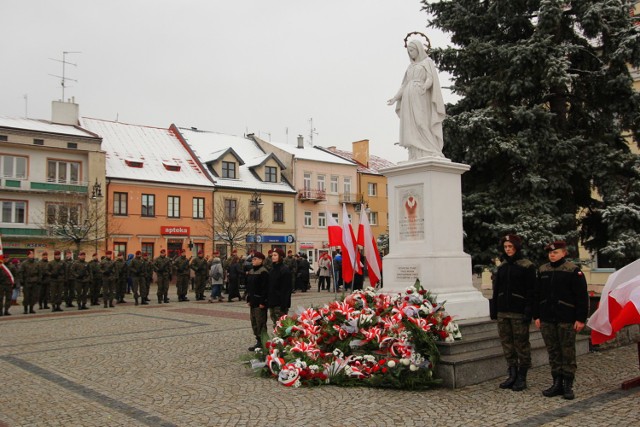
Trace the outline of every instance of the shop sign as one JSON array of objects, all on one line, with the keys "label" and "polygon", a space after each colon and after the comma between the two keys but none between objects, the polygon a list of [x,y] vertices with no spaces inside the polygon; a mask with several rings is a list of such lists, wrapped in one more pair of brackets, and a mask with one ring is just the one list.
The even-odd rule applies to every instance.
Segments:
[{"label": "shop sign", "polygon": [[183,235],[187,236],[190,235],[190,227],[182,226],[161,226],[161,231],[159,232],[163,235]]}]

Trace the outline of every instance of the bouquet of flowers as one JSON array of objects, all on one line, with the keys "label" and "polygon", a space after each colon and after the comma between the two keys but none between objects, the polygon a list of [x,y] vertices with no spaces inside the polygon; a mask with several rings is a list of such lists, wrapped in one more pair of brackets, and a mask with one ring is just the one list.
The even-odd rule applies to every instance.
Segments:
[{"label": "bouquet of flowers", "polygon": [[320,308],[308,308],[297,314],[280,318],[274,331],[275,337],[266,342],[265,348],[256,351],[265,360],[252,364],[268,376],[276,377],[281,384],[288,386],[331,384],[340,385],[360,385],[406,389],[429,388],[440,381],[433,378],[433,370],[440,356],[435,342],[459,340],[461,336],[457,323],[444,311],[444,307],[416,281],[415,285],[394,296],[379,294],[372,288],[353,292],[340,301],[332,302]]}]

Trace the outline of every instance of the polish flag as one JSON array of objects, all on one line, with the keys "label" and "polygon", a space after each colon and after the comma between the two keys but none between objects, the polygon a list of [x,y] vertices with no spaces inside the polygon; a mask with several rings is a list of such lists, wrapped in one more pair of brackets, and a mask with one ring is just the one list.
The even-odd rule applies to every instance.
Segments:
[{"label": "polish flag", "polygon": [[7,275],[10,280],[10,281],[13,286],[15,284],[15,280],[11,272],[8,267],[4,264],[4,258],[2,242],[0,236],[0,260],[3,260],[0,264],[0,269],[3,273]]},{"label": "polish flag", "polygon": [[373,288],[381,280],[381,268],[382,264],[376,241],[373,235],[366,211],[361,207],[361,212],[360,223],[358,229],[358,239],[357,243],[364,248],[364,254],[367,263],[370,283]]},{"label": "polish flag", "polygon": [[343,204],[343,215],[342,238],[342,276],[345,283],[352,281],[355,272],[362,273],[359,254],[357,249],[355,236],[347,213],[346,204]]},{"label": "polish flag", "polygon": [[612,274],[607,281],[603,290],[598,308],[586,323],[592,329],[591,338],[593,344],[599,344],[614,338],[619,330],[628,325],[635,324],[640,324],[640,258]]},{"label": "polish flag", "polygon": [[327,212],[328,222],[328,238],[329,246],[333,247],[334,246],[342,246],[342,227],[338,223],[334,217]]}]

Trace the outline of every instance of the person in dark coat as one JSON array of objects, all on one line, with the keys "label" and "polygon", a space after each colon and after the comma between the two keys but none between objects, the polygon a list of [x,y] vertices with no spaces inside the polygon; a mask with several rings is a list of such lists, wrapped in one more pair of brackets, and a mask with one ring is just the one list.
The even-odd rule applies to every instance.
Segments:
[{"label": "person in dark coat", "polygon": [[252,351],[262,346],[262,336],[266,335],[268,295],[269,277],[269,273],[263,264],[265,257],[261,252],[254,252],[252,260],[252,267],[247,273],[247,302],[250,308],[250,318],[253,332],[256,339],[256,343],[247,350]]},{"label": "person in dark coat", "polygon": [[307,255],[300,253],[297,263],[296,284],[296,289],[305,292],[309,289],[310,277],[309,271],[310,269],[310,265],[307,259]]},{"label": "person in dark coat", "polygon": [[238,298],[238,302],[242,300],[240,293],[239,284],[240,286],[240,280],[244,280],[245,273],[241,262],[238,256],[234,255],[231,260],[227,270],[228,302],[232,302],[233,298]]},{"label": "person in dark coat", "polygon": [[285,257],[284,253],[281,249],[277,248],[272,251],[272,266],[269,275],[268,300],[268,306],[270,315],[274,328],[279,318],[287,314],[291,304],[291,295],[292,291],[291,284],[291,273],[289,269],[283,262]]},{"label": "person in dark coat", "polygon": [[500,242],[503,251],[502,262],[498,267],[493,280],[493,296],[490,302],[490,318],[497,321],[498,331],[503,351],[508,367],[508,378],[498,386],[501,388],[520,392],[526,388],[526,379],[528,370],[531,366],[531,348],[529,338],[529,331],[533,309],[536,272],[534,264],[522,256],[522,242],[520,237],[514,234],[510,234],[503,237]]},{"label": "person in dark coat", "polygon": [[547,349],[553,382],[552,386],[541,393],[546,397],[551,397],[561,395],[568,400],[574,399],[573,384],[577,367],[575,346],[576,334],[583,330],[588,313],[588,296],[586,280],[578,265],[566,260],[567,252],[565,241],[557,241],[547,245],[548,257],[550,262],[540,267],[535,294],[536,302],[533,315],[536,327],[540,329]]}]

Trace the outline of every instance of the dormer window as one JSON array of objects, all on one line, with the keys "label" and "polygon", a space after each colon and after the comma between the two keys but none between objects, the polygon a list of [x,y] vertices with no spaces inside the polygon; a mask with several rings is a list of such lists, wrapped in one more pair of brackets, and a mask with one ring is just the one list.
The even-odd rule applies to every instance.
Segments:
[{"label": "dormer window", "polygon": [[277,183],[277,177],[278,167],[266,166],[265,169],[265,182],[268,182]]},{"label": "dormer window", "polygon": [[143,166],[143,162],[142,160],[132,159],[125,159],[125,164],[130,167],[137,168],[142,168]]},{"label": "dormer window", "polygon": [[178,172],[181,170],[181,166],[175,162],[169,162],[165,161],[164,163],[163,161],[163,166],[164,166],[166,170],[171,171]]},{"label": "dormer window", "polygon": [[236,163],[234,162],[222,161],[222,178],[235,179],[237,178],[236,173]]}]

